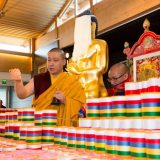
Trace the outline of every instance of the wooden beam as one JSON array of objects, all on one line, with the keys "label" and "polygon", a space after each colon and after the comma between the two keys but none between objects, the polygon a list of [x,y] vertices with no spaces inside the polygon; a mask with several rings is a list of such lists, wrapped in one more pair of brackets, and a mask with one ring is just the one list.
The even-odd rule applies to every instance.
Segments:
[{"label": "wooden beam", "polygon": [[93,4],[93,0],[90,0],[90,9],[93,14],[94,14],[94,9]]},{"label": "wooden beam", "polygon": [[72,0],[66,0],[65,4],[64,5],[61,9],[57,14],[55,17],[56,18],[52,18],[54,19],[50,22],[52,23],[49,23],[49,24],[46,28],[44,32],[37,37],[38,38],[44,35],[45,33],[46,35],[46,33],[49,29],[52,24],[56,22],[57,18],[58,17],[65,11],[70,4],[71,4]]},{"label": "wooden beam", "polygon": [[19,52],[6,50],[0,50],[0,53],[5,54],[10,54],[14,55],[23,56],[31,57],[32,55],[29,53]]}]

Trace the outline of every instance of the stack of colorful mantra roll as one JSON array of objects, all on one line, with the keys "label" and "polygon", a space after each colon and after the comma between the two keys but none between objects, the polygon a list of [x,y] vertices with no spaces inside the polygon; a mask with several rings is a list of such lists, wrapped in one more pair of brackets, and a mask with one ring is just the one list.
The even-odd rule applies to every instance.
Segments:
[{"label": "stack of colorful mantra roll", "polygon": [[27,147],[27,145],[25,141],[14,140],[0,137],[0,151],[13,151],[17,149],[26,149]]},{"label": "stack of colorful mantra roll", "polygon": [[84,149],[85,147],[85,138],[84,134],[85,136],[85,131],[87,131],[83,128],[77,128],[76,131],[76,137],[75,135],[76,139],[76,148],[79,148]]},{"label": "stack of colorful mantra roll", "polygon": [[54,142],[54,127],[56,126],[57,122],[57,111],[55,110],[44,110],[40,112],[35,112],[35,125],[37,125],[41,126],[42,124],[42,145],[48,145]]},{"label": "stack of colorful mantra roll", "polygon": [[76,148],[76,141],[77,143],[76,138],[76,128],[72,127],[70,127],[68,128],[67,137],[67,146],[72,148]]},{"label": "stack of colorful mantra roll", "polygon": [[24,125],[23,124],[22,122],[14,122],[13,124],[12,122],[13,130],[13,139],[18,140],[20,139],[20,127]]},{"label": "stack of colorful mantra roll", "polygon": [[21,111],[21,121],[24,122],[28,122],[26,123],[30,122],[34,122],[35,118],[35,114],[33,113],[35,113],[35,109],[33,108],[26,108],[22,110]]},{"label": "stack of colorful mantra roll", "polygon": [[27,135],[26,140],[27,144],[27,148],[36,149],[41,148],[41,144],[42,132],[42,128],[39,126],[28,126],[27,129]]},{"label": "stack of colorful mantra roll", "polygon": [[[60,127],[55,127],[54,130],[54,144],[60,144],[61,142],[61,137],[62,133],[61,135],[62,131],[62,128]],[[67,131],[67,133],[68,133],[68,132]]]},{"label": "stack of colorful mantra roll", "polygon": [[0,124],[0,137],[4,137],[5,135],[5,124]]},{"label": "stack of colorful mantra roll", "polygon": [[38,126],[42,126],[42,115],[43,111],[35,111],[35,125]]},{"label": "stack of colorful mantra roll", "polygon": [[149,92],[160,92],[160,78],[152,78],[147,81],[135,82],[129,82],[125,83],[125,95],[129,95],[138,94]]},{"label": "stack of colorful mantra roll", "polygon": [[111,107],[111,116],[114,117],[125,117],[126,115],[126,97],[124,96],[115,96],[111,97],[112,102]]},{"label": "stack of colorful mantra roll", "polygon": [[101,119],[97,118],[88,118],[82,119],[84,118],[79,119],[79,126],[82,127],[95,128],[112,129],[120,129],[118,128],[125,129],[160,129],[160,117],[147,117],[143,118],[139,117],[121,117],[115,118],[116,117],[112,118],[105,118]]},{"label": "stack of colorful mantra roll", "polygon": [[42,125],[45,126],[56,126],[57,122],[57,111],[55,110],[43,110],[42,117]]},{"label": "stack of colorful mantra roll", "polygon": [[5,137],[8,138],[13,138],[13,126],[11,122],[6,122],[5,125]]},{"label": "stack of colorful mantra roll", "polygon": [[160,116],[160,92],[148,93],[150,92],[141,94],[141,98],[142,112],[142,116],[145,117],[151,117]]},{"label": "stack of colorful mantra roll", "polygon": [[49,145],[54,143],[54,133],[55,127],[51,126],[43,126],[42,129],[42,137],[41,141],[43,146],[45,145]]},{"label": "stack of colorful mantra roll", "polygon": [[23,116],[23,112],[24,108],[19,108],[18,110],[17,108],[18,115],[17,119],[19,120],[17,121],[22,121]]},{"label": "stack of colorful mantra roll", "polygon": [[160,114],[160,92],[143,92],[140,94],[131,94],[124,96],[115,96],[103,98],[89,99],[87,101],[86,109],[87,117],[96,118],[116,117],[152,117],[159,116]]},{"label": "stack of colorful mantra roll", "polygon": [[127,105],[127,101],[125,96],[111,96],[113,97],[98,98],[92,99],[88,99],[87,102],[86,109],[87,117],[98,118],[115,117],[123,117],[127,116],[126,105]]},{"label": "stack of colorful mantra roll", "polygon": [[4,124],[6,121],[6,113],[0,112],[0,124]]},{"label": "stack of colorful mantra roll", "polygon": [[76,127],[78,128],[70,127],[66,127],[66,131],[65,135],[67,135],[65,140],[65,144],[62,142],[64,142],[64,138],[62,138],[63,132],[64,127],[55,127],[54,130],[54,142],[55,144],[59,144],[59,146],[66,146],[69,148],[78,149],[93,150],[99,153],[102,153],[113,156],[117,158],[125,159],[140,159],[140,160],[149,158],[150,159],[154,159],[159,160],[160,156],[160,150],[159,152],[160,142],[160,130],[144,130],[130,129],[126,130],[120,129],[113,129],[91,128],[86,128]]},{"label": "stack of colorful mantra roll", "polygon": [[67,142],[67,138],[68,134],[67,136],[68,131],[68,127],[64,127],[66,126],[62,127],[61,134],[60,133],[61,137],[60,145],[67,146],[68,140]]},{"label": "stack of colorful mantra roll", "polygon": [[5,112],[6,114],[5,113],[6,117],[6,122],[12,122],[17,121],[18,112],[16,112],[13,110],[9,112]]}]

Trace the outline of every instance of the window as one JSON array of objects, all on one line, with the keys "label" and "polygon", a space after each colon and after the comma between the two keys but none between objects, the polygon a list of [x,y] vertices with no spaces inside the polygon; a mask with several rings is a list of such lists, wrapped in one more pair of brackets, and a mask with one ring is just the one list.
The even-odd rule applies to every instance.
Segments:
[{"label": "window", "polygon": [[0,86],[0,98],[3,102],[3,105],[6,106],[7,102],[7,87],[5,86]]}]

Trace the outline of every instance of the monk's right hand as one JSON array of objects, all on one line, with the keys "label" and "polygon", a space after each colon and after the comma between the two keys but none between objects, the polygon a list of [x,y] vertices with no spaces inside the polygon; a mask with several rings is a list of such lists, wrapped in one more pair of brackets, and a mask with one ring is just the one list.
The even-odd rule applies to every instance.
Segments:
[{"label": "monk's right hand", "polygon": [[22,79],[20,70],[17,68],[13,68],[15,69],[10,69],[9,71],[10,75],[10,79],[16,81],[21,81]]}]

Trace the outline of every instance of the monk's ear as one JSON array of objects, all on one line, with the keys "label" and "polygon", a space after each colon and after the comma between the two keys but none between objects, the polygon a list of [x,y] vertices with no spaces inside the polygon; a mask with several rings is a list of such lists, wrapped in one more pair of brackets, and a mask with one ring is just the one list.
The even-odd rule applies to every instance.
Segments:
[{"label": "monk's ear", "polygon": [[125,81],[127,78],[128,80],[128,75],[129,77],[128,73],[125,73],[123,77]]}]

